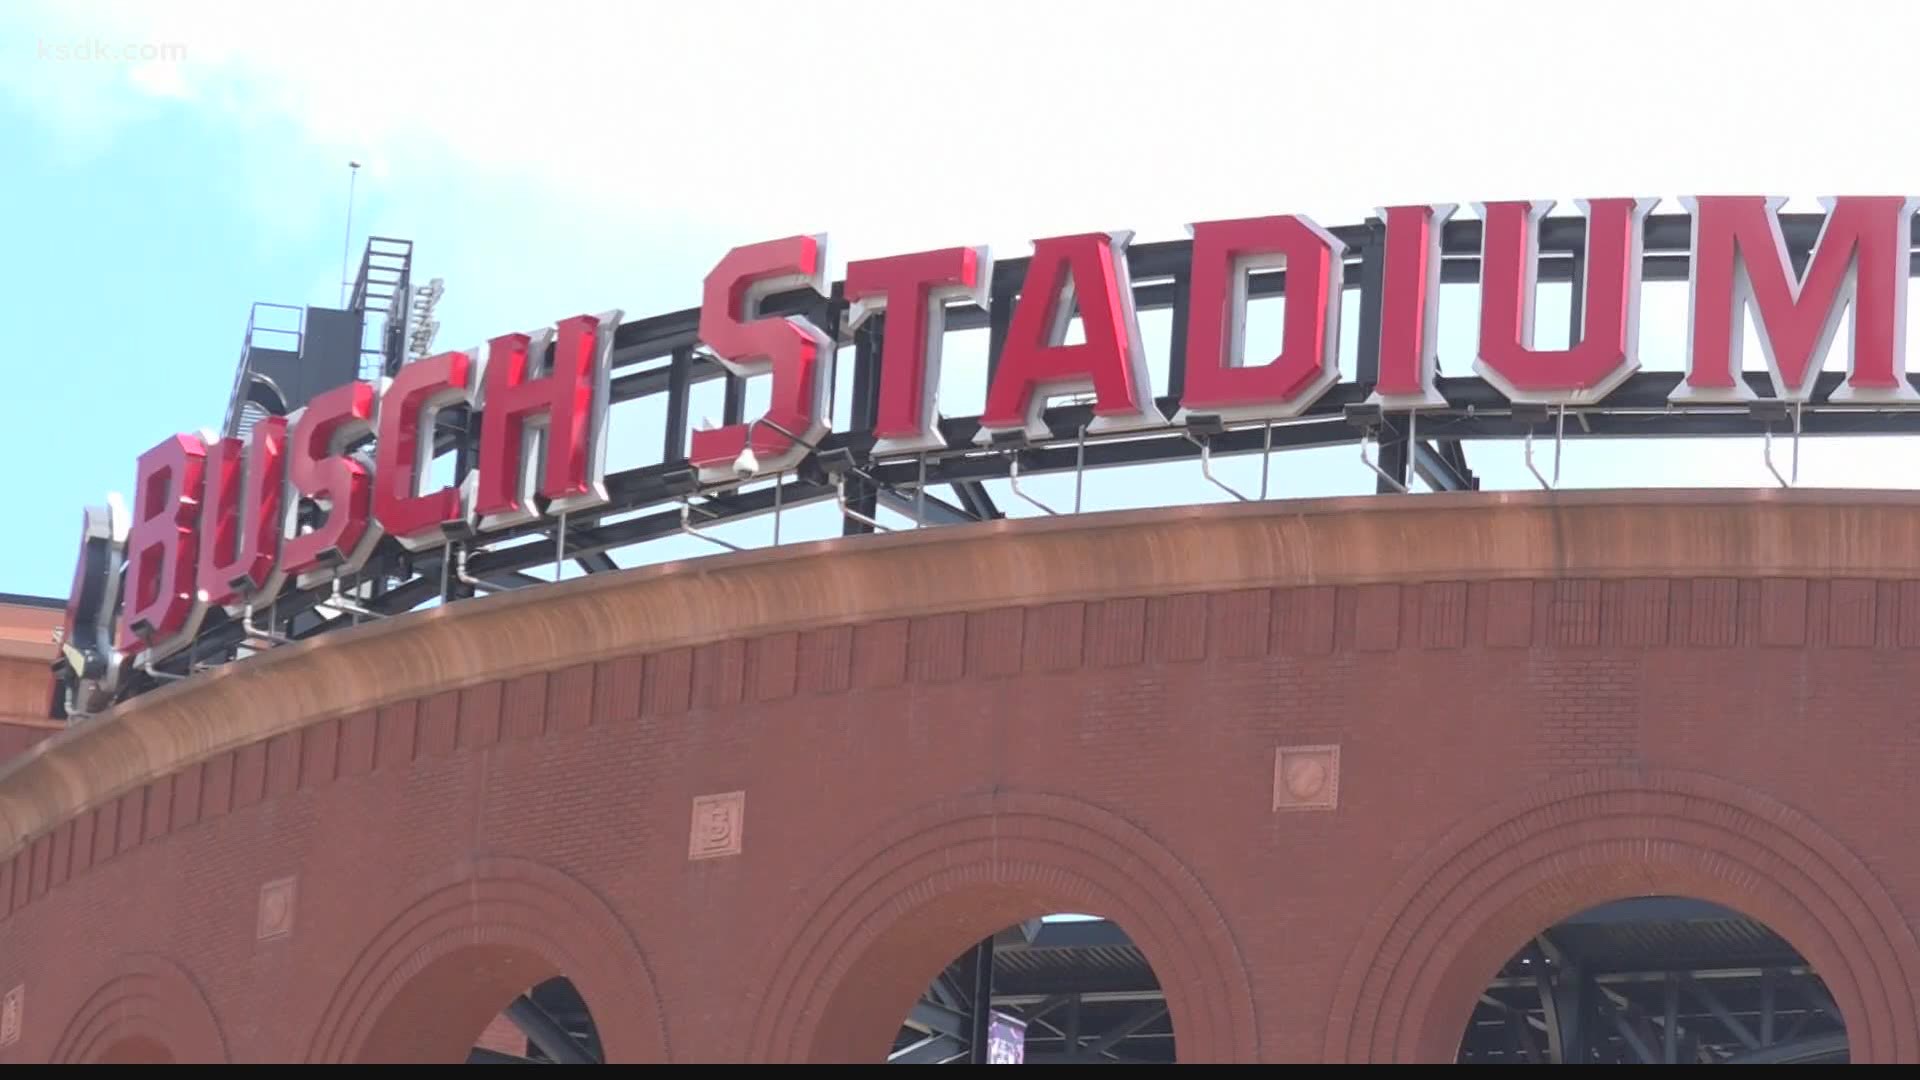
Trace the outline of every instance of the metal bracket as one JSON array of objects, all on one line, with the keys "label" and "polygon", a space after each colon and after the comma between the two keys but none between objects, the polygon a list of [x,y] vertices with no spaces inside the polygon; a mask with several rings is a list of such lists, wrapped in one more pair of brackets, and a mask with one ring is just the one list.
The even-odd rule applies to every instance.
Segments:
[{"label": "metal bracket", "polygon": [[[1378,427],[1370,427],[1363,431],[1360,447],[1360,456],[1364,464],[1383,481],[1401,493],[1407,493],[1409,489],[1405,482],[1386,473],[1378,464],[1375,458],[1368,454],[1369,440],[1378,443]],[[1417,413],[1409,412],[1408,446],[1410,455],[1414,444]]]},{"label": "metal bracket", "polygon": [[475,578],[466,570],[469,550],[464,544],[457,548],[453,562],[453,575],[455,579],[479,591],[495,592],[509,591],[509,587],[501,586]]},{"label": "metal bracket", "polygon": [[687,500],[681,499],[680,532],[715,544],[733,551],[741,551],[745,549],[728,541],[706,534],[695,527],[690,523],[691,505]]},{"label": "metal bracket", "polygon": [[1253,501],[1212,474],[1211,467],[1211,436],[1199,437],[1190,432],[1185,437],[1201,449],[1201,463],[1203,477],[1210,483],[1224,491],[1238,501]]},{"label": "metal bracket", "polygon": [[1555,454],[1553,472],[1553,477],[1551,481],[1541,474],[1534,462],[1533,443],[1533,426],[1529,424],[1525,441],[1525,465],[1544,489],[1551,490],[1556,489],[1559,479],[1564,435],[1565,405],[1560,405],[1556,411]]},{"label": "metal bracket", "polygon": [[294,643],[294,639],[280,634],[270,628],[259,627],[254,621],[255,607],[250,603],[245,606],[242,621],[242,628],[250,639],[263,640],[275,645]]},{"label": "metal bracket", "polygon": [[1790,477],[1783,477],[1773,461],[1772,448],[1772,422],[1768,423],[1765,429],[1763,448],[1763,457],[1768,470],[1783,488],[1790,488],[1797,484],[1800,443],[1800,437],[1802,429],[1802,403],[1797,401],[1792,404],[1790,412],[1793,425],[1793,446]]},{"label": "metal bracket", "polygon": [[1267,498],[1272,444],[1272,420],[1267,420],[1264,425],[1261,479],[1259,499],[1264,502]]},{"label": "metal bracket", "polygon": [[870,516],[863,514],[849,506],[845,492],[845,474],[841,473],[835,477],[838,504],[844,518],[859,522],[879,531],[893,531],[891,527],[882,524]]},{"label": "metal bracket", "polygon": [[337,577],[333,579],[331,593],[325,604],[350,614],[357,618],[384,619],[388,615],[366,608],[357,601],[348,599],[342,594],[340,584],[342,579]]},{"label": "metal bracket", "polygon": [[1009,461],[1009,483],[1014,494],[1018,497],[1048,514],[1057,516],[1057,511],[1024,492],[1021,488],[1019,482],[1019,451],[1015,450],[1012,454]]},{"label": "metal bracket", "polygon": [[1087,425],[1082,425],[1079,430],[1077,440],[1075,480],[1074,513],[1081,513]]},{"label": "metal bracket", "polygon": [[179,681],[190,677],[190,674],[174,674],[160,671],[153,667],[154,661],[150,658],[139,665],[139,670],[155,680],[164,682]]}]

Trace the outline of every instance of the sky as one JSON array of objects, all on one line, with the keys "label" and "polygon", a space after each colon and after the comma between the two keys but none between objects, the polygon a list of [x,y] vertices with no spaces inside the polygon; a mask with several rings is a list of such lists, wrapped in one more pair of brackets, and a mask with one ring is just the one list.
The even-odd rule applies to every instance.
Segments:
[{"label": "sky", "polygon": [[[800,233],[828,234],[832,276],[850,260],[967,243],[1019,258],[1037,236],[1130,229],[1138,242],[1181,238],[1191,221],[1291,212],[1337,226],[1394,203],[1532,198],[1662,197],[1661,213],[1689,194],[1775,194],[1806,210],[1830,194],[1907,194],[1920,187],[1920,149],[1897,134],[1911,101],[1909,53],[1920,14],[1885,1],[1622,3],[1563,8],[1534,2],[1153,3],[985,0],[958,6],[898,3],[593,4],[61,2],[0,5],[0,187],[13,254],[0,271],[0,312],[15,329],[0,398],[0,428],[23,454],[0,478],[8,527],[0,538],[0,593],[65,594],[84,507],[130,489],[137,455],[172,434],[220,424],[252,302],[329,305],[339,302],[343,237],[355,262],[369,234],[413,239],[417,277],[443,276],[441,347],[619,307],[630,318],[696,306],[703,275],[733,246]],[[1758,439],[1687,443],[1568,443],[1561,486],[1770,486]],[[1807,440],[1799,473],[1805,485],[1904,487],[1912,474],[1903,441]],[[1225,500],[1189,463],[1086,478],[1088,508]],[[1272,494],[1293,497],[1372,490],[1357,446],[1274,456]],[[1642,334],[1644,368],[1679,368],[1687,307],[1683,287],[1648,287]],[[1472,293],[1450,288],[1442,310],[1442,373],[1470,374],[1476,319]],[[976,412],[985,390],[977,343],[955,342],[941,387],[947,415]],[[1487,488],[1535,487],[1513,442],[1467,448]],[[633,463],[657,440],[658,410],[616,410],[613,464]],[[829,505],[785,514],[783,539],[837,532]],[[1073,499],[1071,477],[1034,481],[1031,492],[1058,509]],[[678,537],[622,562],[722,550]],[[1259,487],[1259,461],[1235,459],[1218,472],[1244,491]],[[1563,326],[1566,296],[1542,289],[1541,326]],[[722,534],[739,543],[769,541],[772,523],[756,520]],[[1276,304],[1253,315],[1252,346],[1278,327]],[[998,484],[994,495],[1010,515],[1041,513]],[[1166,328],[1142,321],[1148,349],[1163,354]]]}]

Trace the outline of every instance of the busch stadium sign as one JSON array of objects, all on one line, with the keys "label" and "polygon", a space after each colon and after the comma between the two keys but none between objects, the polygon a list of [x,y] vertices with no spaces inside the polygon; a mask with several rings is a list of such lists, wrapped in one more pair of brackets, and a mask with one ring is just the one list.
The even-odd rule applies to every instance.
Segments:
[{"label": "busch stadium sign", "polygon": [[[378,381],[353,381],[319,394],[289,415],[260,419],[242,439],[175,433],[139,457],[130,502],[89,511],[63,639],[70,709],[109,702],[128,664],[143,670],[189,646],[211,613],[246,620],[289,590],[323,587],[359,573],[385,541],[413,554],[608,505],[606,456],[610,358],[621,313],[606,311],[420,358]],[[1124,231],[1037,239],[1017,288],[1001,293],[991,374],[972,443],[989,447],[1051,438],[1042,410],[1061,393],[1091,396],[1087,434],[1286,420],[1306,413],[1338,383],[1343,289],[1351,287],[1348,244],[1303,215],[1197,222],[1176,273],[1184,289],[1184,320],[1176,320],[1177,408],[1163,411],[1149,382]],[[765,415],[691,433],[684,460],[702,484],[731,484],[796,468],[828,435],[837,351],[870,319],[883,314],[870,424],[861,432],[871,460],[950,452],[937,395],[946,322],[952,313],[994,305],[992,256],[983,248],[960,247],[850,262],[839,286],[827,282],[825,237],[795,236],[731,250],[705,279],[696,338],[730,375],[771,380]],[[1690,224],[1686,278],[1691,301],[1684,373],[1666,399],[1675,406],[1753,401],[1740,347],[1751,325],[1776,399],[1807,403],[1844,313],[1852,314],[1845,374],[1826,402],[1888,406],[1920,403],[1906,373],[1906,301],[1916,197],[1833,198],[1802,261],[1790,257],[1773,197],[1682,198]],[[1533,322],[1547,201],[1479,204],[1477,375],[1514,406],[1598,407],[1637,371],[1645,228],[1656,198],[1583,200],[1574,328],[1567,349],[1536,348]],[[1456,207],[1417,204],[1380,210],[1361,312],[1372,313],[1365,404],[1397,414],[1448,409],[1436,365],[1443,233]],[[1248,356],[1245,342],[1250,280],[1284,270],[1285,326],[1277,355]],[[477,438],[457,484],[427,488],[437,413],[452,407],[479,418]],[[811,289],[831,319],[763,311],[770,296]],[[1076,316],[1082,337],[1066,342]]]}]

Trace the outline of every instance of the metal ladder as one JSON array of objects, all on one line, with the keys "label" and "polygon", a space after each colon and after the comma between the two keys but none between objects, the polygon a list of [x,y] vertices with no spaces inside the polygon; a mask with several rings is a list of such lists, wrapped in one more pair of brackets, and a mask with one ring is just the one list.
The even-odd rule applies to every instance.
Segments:
[{"label": "metal ladder", "polygon": [[[393,372],[405,354],[405,342],[409,313],[412,240],[373,236],[368,239],[351,297],[350,308],[361,313],[365,319],[360,352],[359,377],[372,381]],[[365,330],[373,324],[375,315],[379,316],[378,330],[370,347]]]}]

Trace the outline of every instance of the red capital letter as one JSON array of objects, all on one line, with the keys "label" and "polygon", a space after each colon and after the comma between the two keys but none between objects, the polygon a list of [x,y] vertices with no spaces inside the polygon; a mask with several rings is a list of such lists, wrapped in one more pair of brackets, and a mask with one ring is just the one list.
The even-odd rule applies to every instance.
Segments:
[{"label": "red capital letter", "polygon": [[[1042,416],[1049,395],[1094,391],[1097,397],[1089,433],[1159,426],[1166,422],[1153,401],[1125,255],[1131,232],[1054,237],[1037,241],[983,413],[976,443],[987,445],[995,432],[1025,430],[1032,439],[1050,435]],[[1085,340],[1083,344],[1063,345],[1077,300]]]},{"label": "red capital letter", "polygon": [[[538,478],[537,495],[547,500],[546,513],[559,513],[605,503],[604,466],[611,349],[621,312],[615,311],[596,316],[579,315],[557,323],[557,333],[544,329],[533,335],[508,334],[491,341],[483,380],[480,460],[474,511],[481,529],[488,530],[535,520],[542,512],[536,503],[534,438],[544,437],[544,467]],[[532,372],[544,364],[549,341],[553,341],[551,367],[537,378]]]},{"label": "red capital letter", "polygon": [[284,455],[287,421],[284,417],[267,417],[254,424],[248,445],[237,438],[221,438],[207,447],[205,507],[201,519],[201,552],[198,577],[202,601],[221,608],[262,595],[275,580],[274,572],[285,521],[282,496],[286,481]]},{"label": "red capital letter", "polygon": [[[1185,382],[1180,418],[1189,412],[1218,414],[1228,419],[1288,418],[1299,414],[1337,381],[1344,244],[1310,220],[1296,215],[1194,224]],[[1285,269],[1285,325],[1280,354],[1263,364],[1249,367],[1244,356],[1249,273],[1257,269]]]},{"label": "red capital letter", "polygon": [[204,441],[197,435],[179,434],[159,444],[138,458],[132,525],[127,539],[129,589],[121,617],[120,648],[130,656],[145,646],[158,658],[187,631],[196,606],[195,578],[197,550],[196,531],[200,513],[206,451]]},{"label": "red capital letter", "polygon": [[1482,304],[1476,372],[1513,401],[1550,404],[1582,404],[1601,400],[1638,368],[1638,317],[1641,280],[1643,221],[1659,199],[1607,198],[1577,203],[1587,216],[1583,325],[1579,342],[1564,350],[1539,350],[1532,348],[1538,267],[1538,223],[1552,207],[1552,201],[1490,203],[1476,207],[1483,220]]},{"label": "red capital letter", "polygon": [[[832,336],[804,318],[759,319],[760,306],[770,295],[807,286],[825,297],[825,237],[797,236],[733,249],[705,279],[699,336],[731,373],[744,377],[772,370],[771,403],[760,421],[693,432],[689,458],[704,482],[736,478],[735,466],[753,466],[751,473],[776,472],[795,466],[808,452],[774,426],[815,445],[827,433],[836,344]],[[751,428],[753,454],[740,461]]]},{"label": "red capital letter", "polygon": [[1368,402],[1388,408],[1444,407],[1447,403],[1437,387],[1437,349],[1443,226],[1457,208],[1452,204],[1394,206],[1375,211],[1386,224],[1377,379]]},{"label": "red capital letter", "polygon": [[419,550],[445,539],[448,525],[463,522],[460,490],[450,485],[428,494],[419,494],[420,480],[430,469],[434,450],[433,433],[436,415],[444,407],[470,403],[471,359],[467,353],[454,351],[416,360],[402,366],[382,393],[379,405],[375,483],[374,514],[382,529],[410,550]]},{"label": "red capital letter", "polygon": [[937,397],[944,332],[945,303],[967,299],[982,309],[988,309],[992,274],[991,252],[983,248],[955,248],[849,263],[844,286],[850,331],[875,313],[885,311],[885,332],[880,358],[880,387],[873,453],[880,454],[939,449],[946,445],[938,429]]},{"label": "red capital letter", "polygon": [[335,574],[350,573],[364,563],[379,535],[370,513],[372,483],[365,466],[346,449],[372,433],[374,389],[370,382],[354,381],[318,395],[292,417],[287,476],[296,497],[312,499],[325,515],[318,528],[287,538],[282,547],[282,571],[289,576],[308,575],[301,584],[311,584]]},{"label": "red capital letter", "polygon": [[1905,315],[1913,215],[1920,199],[1909,197],[1843,197],[1823,201],[1829,212],[1802,277],[1793,278],[1777,214],[1783,198],[1729,196],[1682,199],[1693,215],[1691,341],[1687,377],[1671,398],[1677,401],[1745,401],[1755,396],[1740,376],[1744,323],[1751,308],[1777,398],[1808,401],[1844,308],[1853,308],[1848,379],[1833,393],[1833,401],[1880,402],[1917,400],[1905,374]]}]

